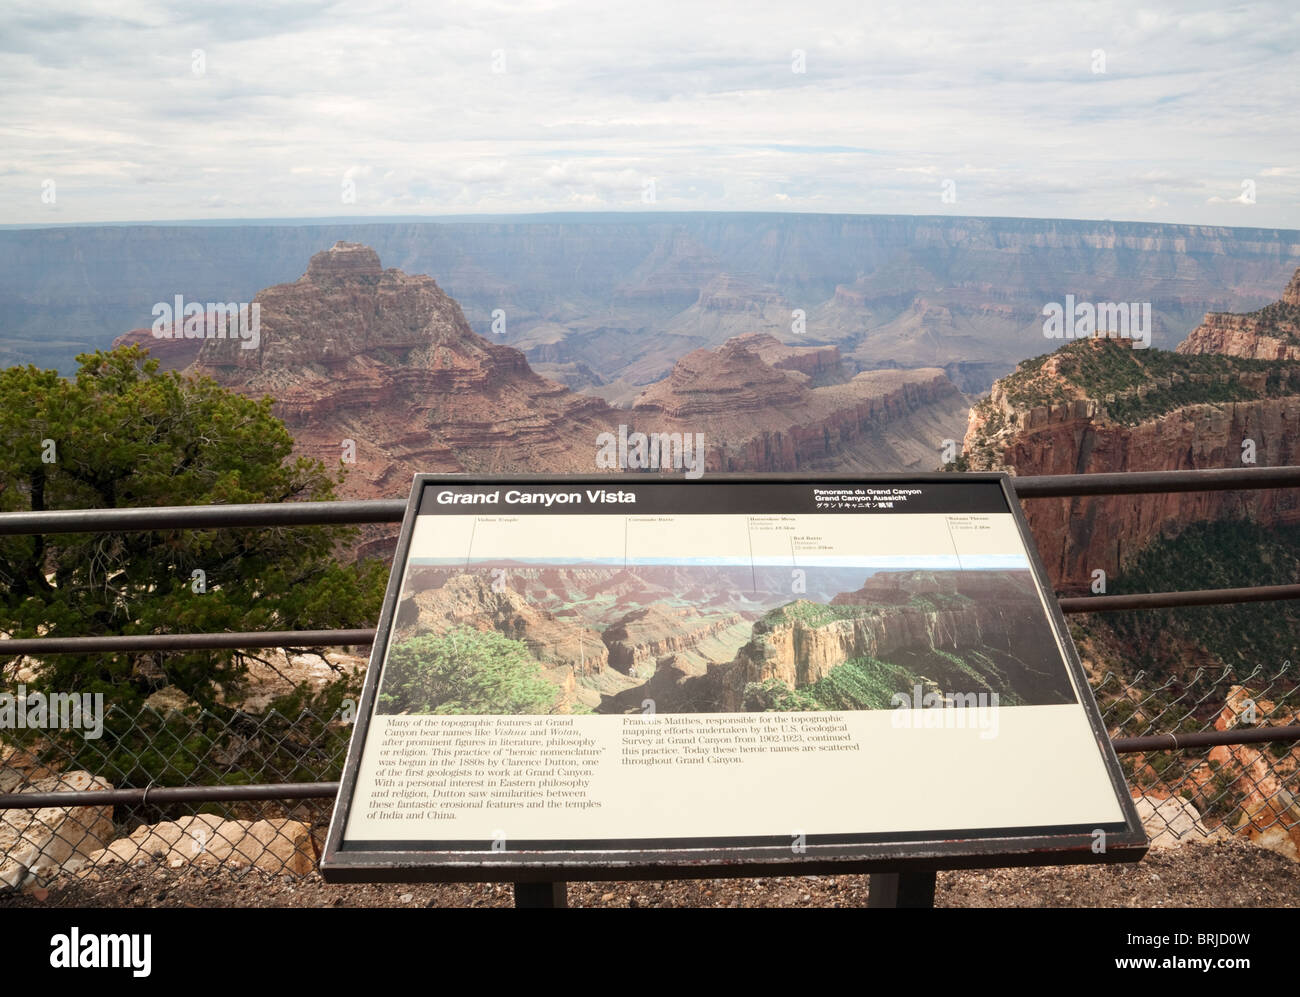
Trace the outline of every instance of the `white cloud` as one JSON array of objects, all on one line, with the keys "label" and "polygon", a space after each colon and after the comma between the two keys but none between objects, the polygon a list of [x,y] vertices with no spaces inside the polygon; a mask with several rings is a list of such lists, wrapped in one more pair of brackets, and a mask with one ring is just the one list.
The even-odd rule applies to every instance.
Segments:
[{"label": "white cloud", "polygon": [[[35,223],[55,218],[39,196],[46,177],[59,181],[58,221],[454,213],[597,209],[799,210],[1159,219],[1192,223],[1241,223],[1241,179],[1261,179],[1255,223],[1300,228],[1300,170],[1300,137],[1293,123],[1300,98],[1300,10],[1284,0],[1221,10],[1207,2],[1033,4],[1013,2],[978,11],[959,0],[876,9],[838,0],[637,4],[531,2],[440,5],[239,2],[219,8],[195,3],[26,3],[8,4],[0,52],[0,148],[5,149],[0,222]],[[956,179],[958,201],[941,204],[939,184]],[[656,180],[655,205],[640,201],[648,178]],[[792,72],[793,49],[805,51],[805,73]],[[1097,49],[1105,52],[1105,73],[1092,72]],[[203,72],[194,72],[193,50],[203,50]],[[493,72],[496,50],[503,51],[505,72]],[[355,189],[352,202],[341,197],[345,177]]]}]

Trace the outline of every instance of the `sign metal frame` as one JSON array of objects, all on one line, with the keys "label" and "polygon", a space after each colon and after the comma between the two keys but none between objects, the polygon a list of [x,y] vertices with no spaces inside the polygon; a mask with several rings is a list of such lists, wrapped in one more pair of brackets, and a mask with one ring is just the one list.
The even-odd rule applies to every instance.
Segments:
[{"label": "sign metal frame", "polygon": [[[694,480],[664,475],[577,475],[555,474],[519,475],[415,474],[402,525],[331,822],[319,864],[326,882],[534,882],[739,877],[751,876],[928,872],[943,869],[1138,862],[1147,852],[1148,842],[1099,710],[1008,475],[1000,472],[877,474],[711,474]],[[693,847],[668,846],[585,849],[491,850],[489,841],[476,850],[386,851],[344,845],[344,832],[354,801],[359,767],[376,700],[381,669],[394,624],[421,498],[429,486],[621,486],[668,483],[681,488],[743,487],[754,484],[854,485],[889,486],[997,481],[1027,554],[1033,580],[1043,595],[1048,617],[1123,816],[1123,821],[1102,826],[1105,849],[1098,851],[1095,834],[1057,831],[1050,827],[1017,829],[1019,833],[990,836],[977,830],[872,835],[853,843],[818,843],[812,836],[799,855],[788,845]]]}]

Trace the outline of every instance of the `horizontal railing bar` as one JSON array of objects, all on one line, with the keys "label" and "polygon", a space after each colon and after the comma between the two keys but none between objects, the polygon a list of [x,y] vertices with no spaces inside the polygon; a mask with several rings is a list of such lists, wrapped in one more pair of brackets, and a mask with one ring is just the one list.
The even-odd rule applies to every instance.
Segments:
[{"label": "horizontal railing bar", "polygon": [[[337,797],[338,782],[318,782],[232,786],[153,787],[146,789],[126,789],[0,794],[0,811],[15,809],[36,809],[53,806],[132,805],[190,802],[228,802],[258,800],[323,799]],[[1111,744],[1119,754],[1145,751],[1180,750],[1200,747],[1300,740],[1300,725],[1283,726],[1178,734],[1173,733],[1112,739]]]},{"label": "horizontal railing bar", "polygon": [[1300,465],[1283,467],[1203,469],[1013,476],[1010,482],[1017,496],[1024,499],[1056,497],[1257,489],[1300,487]]},{"label": "horizontal railing bar", "polygon": [[407,503],[405,499],[392,500],[373,500],[179,506],[0,513],[0,535],[178,529],[203,529],[237,527],[262,527],[401,522]]},{"label": "horizontal railing bar", "polygon": [[[110,652],[114,651],[183,650],[364,645],[373,644],[375,629],[351,629],[346,630],[278,631],[231,633],[70,637],[0,640],[0,655]],[[1062,598],[1058,601],[1066,614],[1197,606],[1300,599],[1300,584],[1246,588]]]},{"label": "horizontal railing bar", "polygon": [[1240,588],[1148,593],[1124,595],[1102,595],[1059,598],[1059,603],[1063,612],[1069,614],[1099,612],[1117,610],[1139,610],[1288,600],[1300,598],[1300,584]]},{"label": "horizontal railing bar", "polygon": [[1280,726],[1178,734],[1172,733],[1112,739],[1112,745],[1117,753],[1129,753],[1143,751],[1174,750],[1210,746],[1247,744],[1265,742],[1282,742],[1300,740],[1300,725]]},{"label": "horizontal railing bar", "polygon": [[[401,522],[406,506],[406,499],[181,506],[0,513],[0,535],[237,527],[260,527]],[[1017,496],[1022,498],[1300,487],[1300,465],[1268,468],[1241,468],[1021,476],[1010,479]]]},{"label": "horizontal railing bar", "polygon": [[0,640],[0,657],[19,654],[80,653],[153,650],[160,651],[217,649],[342,646],[347,645],[367,645],[373,643],[376,631],[368,629],[237,632],[35,638]]},{"label": "horizontal railing bar", "polygon": [[35,793],[0,794],[0,810],[15,809],[35,809],[53,806],[82,806],[154,804],[193,802],[305,799],[319,799],[336,797],[339,785],[336,781],[311,783],[260,784],[248,785],[163,787]]}]

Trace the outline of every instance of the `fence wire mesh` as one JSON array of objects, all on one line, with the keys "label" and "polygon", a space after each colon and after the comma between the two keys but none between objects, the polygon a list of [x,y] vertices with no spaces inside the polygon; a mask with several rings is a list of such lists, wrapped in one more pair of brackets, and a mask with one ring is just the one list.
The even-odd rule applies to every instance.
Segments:
[{"label": "fence wire mesh", "polygon": [[[0,744],[0,794],[81,790],[333,782],[340,776],[350,733],[351,701],[332,710],[304,709],[292,714],[273,709],[261,714],[233,711],[158,709],[148,705],[133,714],[115,706],[105,709],[102,737],[91,740],[75,732],[41,733]],[[143,803],[0,811],[0,889],[43,884],[59,874],[98,876],[110,874],[114,866],[154,864],[169,868],[303,875],[314,869],[334,801],[327,799],[157,803],[146,795]]]},{"label": "fence wire mesh", "polygon": [[[262,713],[145,707],[134,714],[112,706],[106,710],[101,738],[88,739],[76,732],[8,732],[0,745],[0,794],[101,789],[331,782],[339,779],[351,730],[353,700],[315,696],[300,710],[268,709]],[[314,870],[333,806],[333,799],[162,803],[111,805],[0,810],[0,890],[43,885],[60,876],[108,877],[123,866],[153,866],[173,870],[303,876]],[[1243,835],[1300,861],[1300,742],[1276,742],[1129,753],[1120,756],[1140,813],[1155,847],[1225,835]],[[1141,673],[1129,682],[1109,671],[1093,686],[1112,738],[1300,724],[1300,671],[1288,663],[1272,673],[1261,667],[1245,676],[1203,669],[1189,678],[1150,681]]]},{"label": "fence wire mesh", "polygon": [[[1119,756],[1149,837],[1155,847],[1239,833],[1300,862],[1300,779],[1300,741],[1275,741],[1258,743],[1126,753]],[[1111,671],[1093,686],[1111,738],[1288,726],[1300,723],[1300,670],[1286,662],[1273,671],[1258,665],[1244,676],[1225,669],[1201,668],[1188,677],[1149,681],[1142,672],[1128,682]]]}]

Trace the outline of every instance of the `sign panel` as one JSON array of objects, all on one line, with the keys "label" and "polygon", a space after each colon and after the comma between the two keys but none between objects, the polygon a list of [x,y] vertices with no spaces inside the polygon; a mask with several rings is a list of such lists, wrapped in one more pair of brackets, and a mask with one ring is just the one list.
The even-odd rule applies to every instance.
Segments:
[{"label": "sign panel", "polygon": [[400,540],[322,868],[326,879],[554,879],[737,874],[1137,859],[1147,844],[1060,613],[1003,475],[931,475],[859,478],[715,477],[692,481],[643,476],[544,478],[417,475]]}]

